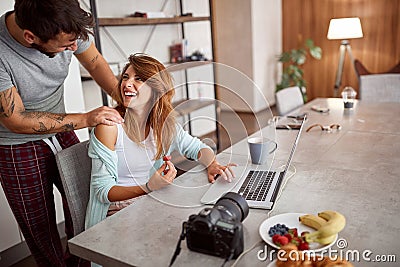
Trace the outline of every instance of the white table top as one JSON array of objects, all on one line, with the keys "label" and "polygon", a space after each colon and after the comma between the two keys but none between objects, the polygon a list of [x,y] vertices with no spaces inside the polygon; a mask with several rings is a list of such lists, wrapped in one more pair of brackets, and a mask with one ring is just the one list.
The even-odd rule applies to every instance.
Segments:
[{"label": "white table top", "polygon": [[[260,224],[270,216],[289,212],[316,213],[323,210],[331,209],[339,211],[346,216],[347,226],[338,236],[347,240],[347,247],[341,251],[359,250],[360,254],[367,250],[371,251],[371,259],[377,255],[397,255],[400,247],[400,133],[400,103],[366,103],[358,101],[350,114],[344,111],[342,99],[315,99],[293,113],[308,112],[308,118],[290,169],[292,176],[283,189],[282,193],[271,214],[264,210],[251,209],[249,215],[244,221],[245,250],[262,240],[258,232]],[[204,207],[200,203],[200,198],[209,186],[204,172],[193,170],[177,178],[173,185],[138,199],[136,203],[128,207],[68,241],[72,253],[106,266],[167,266],[174,252],[183,224],[191,214],[196,214]],[[280,165],[285,163],[296,135],[297,130],[275,130],[268,126],[261,131],[275,138],[279,146],[275,154],[274,164]],[[182,242],[182,250],[173,266],[221,266],[223,259],[194,252],[187,249],[186,242]],[[245,139],[218,154],[219,162],[226,163],[230,161],[243,164],[250,162],[247,143]],[[261,261],[256,254],[265,248],[265,243],[260,243],[237,262],[237,266],[266,266],[270,260]],[[338,122],[342,127],[341,131],[325,132],[315,129],[305,133],[306,128],[315,123],[326,125]],[[327,114],[313,112],[310,108],[313,104],[331,108]],[[377,266],[376,263],[369,263],[362,259],[354,266]],[[397,266],[396,263],[385,263],[384,266]],[[230,266],[233,260],[225,265]]]}]

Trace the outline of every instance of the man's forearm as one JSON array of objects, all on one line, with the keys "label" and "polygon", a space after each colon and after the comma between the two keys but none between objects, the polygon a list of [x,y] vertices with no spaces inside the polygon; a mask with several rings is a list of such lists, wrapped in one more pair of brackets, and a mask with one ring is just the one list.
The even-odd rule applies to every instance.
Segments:
[{"label": "man's forearm", "polygon": [[84,68],[89,72],[92,77],[100,87],[104,89],[109,95],[113,95],[113,91],[117,90],[118,81],[114,74],[111,70],[108,63],[106,61],[96,48],[93,42],[90,47],[84,52],[76,55],[77,58]]},{"label": "man's forearm", "polygon": [[105,68],[101,69],[97,72],[92,74],[91,75],[98,85],[104,90],[105,90],[108,95],[113,96],[114,96],[117,89],[118,81],[113,73]]},{"label": "man's forearm", "polygon": [[16,125],[14,131],[16,130],[21,133],[36,134],[44,134],[71,131],[83,128],[87,126],[84,119],[85,115],[83,114],[57,114],[46,112],[41,112],[37,111],[31,112],[25,112],[27,111],[21,113],[21,126]]},{"label": "man's forearm", "polygon": [[26,111],[23,105],[22,101],[17,92],[15,87],[14,87],[0,93],[0,123],[9,130],[16,133],[33,134],[41,134],[54,133],[74,130],[89,127],[93,127],[99,124],[113,125],[124,122],[123,120],[117,111],[109,107],[103,106],[86,113],[78,114],[58,114],[42,111]]},{"label": "man's forearm", "polygon": [[108,64],[103,57],[99,54],[94,58],[92,60],[98,61],[95,68],[94,69],[89,71],[89,72],[92,77],[100,87],[106,91],[110,96],[114,95],[118,85],[118,81],[114,74],[111,70]]},{"label": "man's forearm", "polygon": [[46,112],[38,112],[40,111],[30,112],[25,111],[20,113],[20,119],[18,122],[10,123],[5,126],[15,133],[34,134],[45,134],[62,132],[74,130],[83,128],[88,126],[86,122],[85,114],[57,114]]}]

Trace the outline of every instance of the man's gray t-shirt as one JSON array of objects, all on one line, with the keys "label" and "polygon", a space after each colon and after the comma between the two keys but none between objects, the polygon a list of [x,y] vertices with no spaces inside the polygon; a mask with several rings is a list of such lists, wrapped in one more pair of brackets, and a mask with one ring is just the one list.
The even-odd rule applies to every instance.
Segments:
[{"label": "man's gray t-shirt", "polygon": [[[78,40],[78,49],[74,52],[67,50],[56,54],[55,58],[50,58],[46,55],[35,49],[26,47],[17,42],[10,34],[7,29],[5,21],[6,16],[11,13],[6,13],[0,17],[0,93],[15,86],[21,98],[26,111],[42,111],[54,113],[65,113],[64,100],[64,81],[68,74],[70,62],[73,54],[79,54],[88,49],[93,39],[86,41]],[[13,133],[0,123],[0,145],[7,145],[18,144],[50,137],[55,134],[21,134]]]}]

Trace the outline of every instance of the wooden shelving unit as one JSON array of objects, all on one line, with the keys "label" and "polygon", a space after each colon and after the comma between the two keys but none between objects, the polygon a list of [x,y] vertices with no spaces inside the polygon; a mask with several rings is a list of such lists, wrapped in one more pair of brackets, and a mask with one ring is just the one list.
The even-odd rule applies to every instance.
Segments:
[{"label": "wooden shelving unit", "polygon": [[125,26],[146,25],[170,24],[176,24],[190,22],[203,21],[207,21],[211,19],[208,16],[204,17],[181,16],[180,16],[175,17],[167,18],[147,18],[135,17],[113,18],[99,18],[98,20],[99,26]]},{"label": "wooden shelving unit", "polygon": [[[203,21],[210,21],[211,36],[213,32],[211,18],[212,11],[211,9],[212,5],[211,0],[209,0],[210,16],[183,16],[179,15],[174,17],[158,18],[126,17],[98,18],[97,13],[97,7],[96,0],[90,0],[90,4],[92,15],[95,17],[96,23],[94,30],[96,46],[101,53],[101,44],[99,31],[101,27],[128,26],[153,25],[168,24],[180,24],[181,28],[182,38],[185,38],[185,32],[182,24]],[[187,116],[190,122],[190,113],[199,109],[212,105],[215,107],[217,148],[218,150],[220,146],[220,136],[218,123],[219,119],[220,109],[218,102],[214,99],[189,99],[189,89],[186,83],[186,99],[181,100],[173,103],[176,108],[177,113],[182,116]],[[186,82],[188,78],[187,69],[213,63],[211,59],[207,61],[192,61],[175,64],[170,63],[165,64],[169,72],[184,71]],[[107,97],[103,92],[103,103],[106,104],[108,102]],[[217,97],[217,86],[214,84],[214,97]],[[182,15],[182,0],[179,0],[180,8],[180,12]],[[191,125],[189,122],[189,133],[192,133]],[[214,51],[213,46],[211,50]],[[215,79],[215,72],[214,74],[214,81]]]},{"label": "wooden shelving unit", "polygon": [[191,113],[192,112],[205,107],[212,105],[216,105],[217,100],[209,99],[186,99],[178,101],[177,101],[173,103],[175,108],[175,110],[178,114],[183,116]]},{"label": "wooden shelving unit", "polygon": [[184,70],[186,69],[205,65],[210,64],[213,62],[209,60],[207,61],[190,61],[174,64],[176,63],[169,63],[163,64],[167,67],[168,71],[172,72]]}]

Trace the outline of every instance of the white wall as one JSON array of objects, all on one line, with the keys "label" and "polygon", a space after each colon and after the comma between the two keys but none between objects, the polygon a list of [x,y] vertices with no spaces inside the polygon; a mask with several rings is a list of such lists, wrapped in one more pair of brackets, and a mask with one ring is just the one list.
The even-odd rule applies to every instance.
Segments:
[{"label": "white wall", "polygon": [[[18,225],[12,213],[5,196],[2,187],[0,190],[0,210],[1,214],[0,219],[0,252],[5,250],[21,242],[21,238]],[[0,266],[1,264],[1,258],[0,260]]]},{"label": "white wall", "polygon": [[[69,113],[82,113],[86,112],[85,102],[82,89],[82,85],[79,66],[79,61],[74,57],[72,57],[72,61],[69,67],[69,72],[67,77],[64,83],[65,91],[64,96],[66,112]],[[75,132],[81,141],[88,140],[89,136],[88,129],[84,128],[85,129],[76,130]]]},{"label": "white wall", "polygon": [[[276,79],[278,70],[277,57],[281,50],[281,39],[282,35],[281,16],[281,0],[268,0],[270,1],[258,0],[244,1],[238,0],[215,0],[216,26],[217,61],[226,64],[235,68],[242,74],[231,77],[222,77],[222,79],[230,79],[232,84],[239,84],[245,80],[245,84],[238,86],[234,86],[232,90],[221,91],[220,97],[223,102],[227,103],[237,111],[252,112],[257,112],[268,107],[274,103],[274,96]],[[243,75],[247,75],[254,83],[252,85],[242,77]]]},{"label": "white wall", "polygon": [[13,10],[14,2],[13,0],[4,0],[0,1],[0,14],[2,14],[6,12],[6,11],[10,11]]},{"label": "white wall", "polygon": [[[267,1],[261,0],[252,0],[252,26],[254,34],[253,35],[253,69],[254,73],[253,80],[259,87],[263,95],[271,106],[275,101],[275,88],[278,68],[277,61],[277,55],[280,54],[282,43],[282,30],[281,23],[282,19],[281,4],[281,0],[271,0]],[[254,110],[260,110],[265,108],[265,101],[255,93]]]}]

